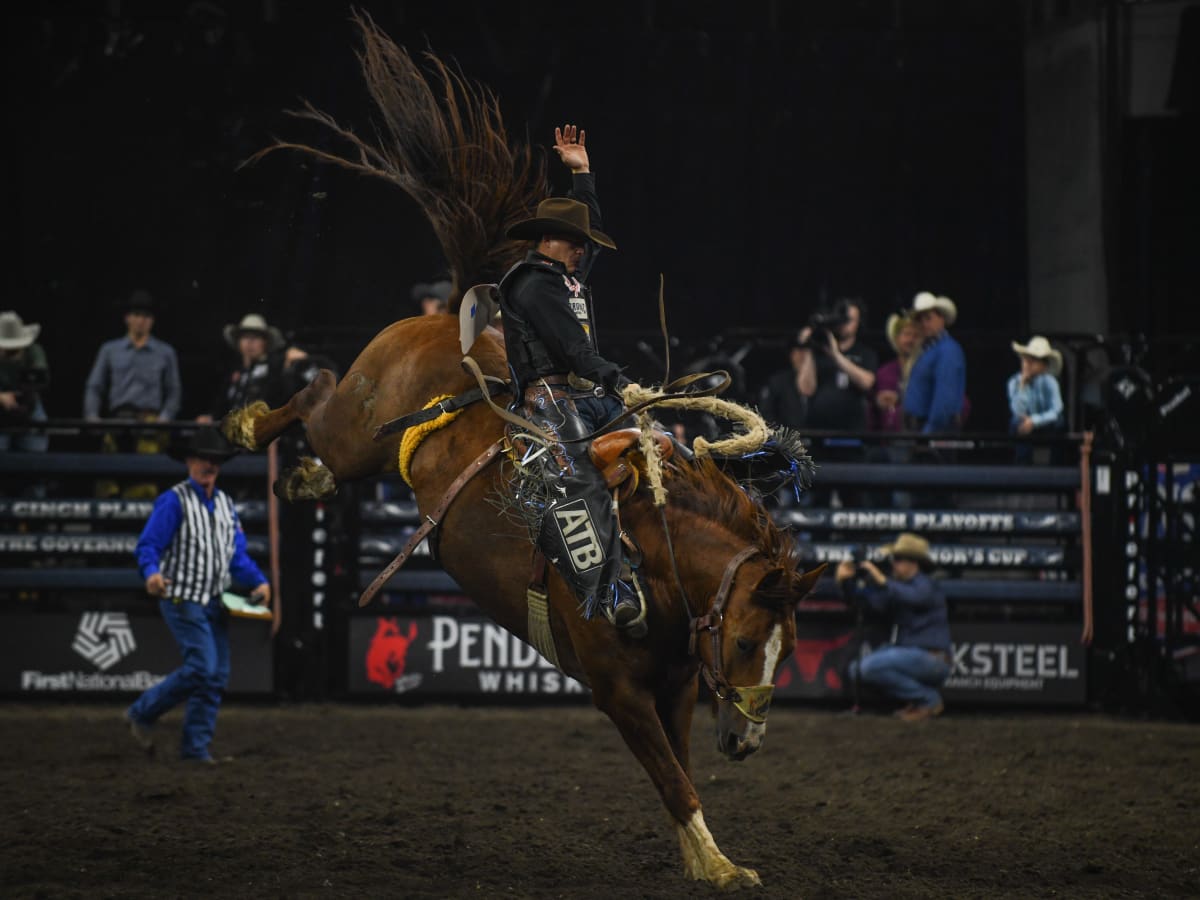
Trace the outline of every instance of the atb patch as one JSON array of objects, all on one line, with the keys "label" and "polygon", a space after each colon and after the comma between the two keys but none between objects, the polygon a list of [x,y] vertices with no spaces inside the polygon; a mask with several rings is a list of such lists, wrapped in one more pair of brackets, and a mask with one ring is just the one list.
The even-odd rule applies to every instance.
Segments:
[{"label": "atb patch", "polygon": [[553,509],[554,520],[566,549],[574,571],[581,574],[599,566],[604,562],[604,554],[598,538],[598,534],[584,500],[576,500]]}]

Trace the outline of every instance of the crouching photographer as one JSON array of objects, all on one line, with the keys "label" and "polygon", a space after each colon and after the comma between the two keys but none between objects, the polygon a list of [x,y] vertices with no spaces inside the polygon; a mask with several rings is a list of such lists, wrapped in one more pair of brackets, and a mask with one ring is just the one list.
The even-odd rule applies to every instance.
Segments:
[{"label": "crouching photographer", "polygon": [[[46,420],[46,415],[40,393],[48,387],[49,375],[46,354],[36,341],[41,325],[34,323],[26,325],[15,311],[0,312],[0,426],[20,426]],[[15,449],[30,452],[44,452],[48,443],[47,435],[27,432],[10,433],[0,432],[0,451]]]},{"label": "crouching photographer", "polygon": [[933,567],[928,541],[912,533],[903,533],[884,551],[890,558],[891,575],[887,575],[871,561],[855,562],[843,559],[836,571],[836,577],[844,592],[888,619],[892,626],[892,640],[850,666],[850,678],[873,685],[907,705],[895,714],[904,721],[917,722],[940,715],[945,707],[939,691],[951,672],[951,642],[945,598],[937,582],[928,575]]}]

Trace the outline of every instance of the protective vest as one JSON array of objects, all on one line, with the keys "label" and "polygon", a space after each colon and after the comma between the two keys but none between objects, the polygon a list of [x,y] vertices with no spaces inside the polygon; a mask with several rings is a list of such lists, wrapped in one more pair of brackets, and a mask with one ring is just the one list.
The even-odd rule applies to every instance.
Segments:
[{"label": "protective vest", "polygon": [[231,584],[230,566],[235,550],[235,538],[238,527],[233,503],[229,496],[218,489],[213,494],[214,507],[212,513],[188,482],[184,481],[172,488],[180,502],[183,515],[180,525],[161,560],[160,571],[169,582],[169,595],[188,601],[206,604]]},{"label": "protective vest", "polygon": [[525,318],[512,308],[508,300],[509,294],[518,278],[530,270],[539,273],[531,277],[551,277],[562,280],[567,302],[584,331],[593,350],[598,349],[592,321],[591,289],[578,279],[567,274],[561,263],[526,258],[513,266],[500,281],[499,286],[505,333],[505,342],[509,360],[519,384],[523,386],[540,376],[563,373],[561,364],[555,362],[537,332]]}]

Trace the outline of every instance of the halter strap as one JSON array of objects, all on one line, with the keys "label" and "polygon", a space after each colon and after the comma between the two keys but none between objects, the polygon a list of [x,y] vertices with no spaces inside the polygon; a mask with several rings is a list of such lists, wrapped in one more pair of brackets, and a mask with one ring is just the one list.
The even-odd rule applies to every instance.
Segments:
[{"label": "halter strap", "polygon": [[[738,704],[741,698],[737,689],[730,684],[722,672],[721,659],[721,647],[723,620],[723,613],[733,581],[742,564],[760,551],[755,546],[747,546],[732,558],[726,566],[716,597],[708,613],[692,619],[689,628],[689,655],[699,659],[701,673],[709,687],[719,699]],[[712,637],[712,664],[706,664],[698,654],[697,637],[701,631],[707,631]]]}]

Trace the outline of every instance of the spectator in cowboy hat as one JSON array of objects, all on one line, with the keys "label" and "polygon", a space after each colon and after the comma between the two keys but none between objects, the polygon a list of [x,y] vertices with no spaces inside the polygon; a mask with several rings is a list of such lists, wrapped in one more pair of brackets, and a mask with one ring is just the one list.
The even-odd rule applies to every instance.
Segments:
[{"label": "spectator in cowboy hat", "polygon": [[902,403],[910,372],[920,350],[921,330],[909,310],[890,314],[885,327],[887,339],[896,354],[895,358],[881,365],[876,372],[876,378],[870,400],[870,426],[873,431],[896,432],[904,430]]},{"label": "spectator in cowboy hat", "polygon": [[174,419],[179,411],[182,394],[176,353],[170,345],[152,336],[155,311],[154,300],[148,291],[134,290],[124,305],[126,332],[124,337],[108,341],[101,346],[87,380],[84,398],[84,416],[92,420],[102,417],[167,421]]},{"label": "spectator in cowboy hat", "polygon": [[1064,407],[1057,378],[1062,368],[1062,356],[1045,337],[1036,334],[1025,346],[1014,340],[1011,346],[1020,359],[1020,371],[1012,375],[1007,382],[1007,391],[1011,413],[1010,430],[1018,435],[1028,435],[1036,431],[1062,431],[1065,427]]},{"label": "spectator in cowboy hat", "polygon": [[216,763],[210,749],[223,690],[230,673],[228,618],[221,596],[233,581],[252,589],[252,599],[262,603],[270,602],[271,588],[265,576],[247,553],[245,537],[231,498],[215,486],[221,465],[238,452],[214,428],[200,428],[186,445],[171,448],[169,455],[186,463],[188,477],[159,496],[138,541],[135,554],[147,594],[158,599],[159,610],[181,649],[183,665],[138,697],[125,713],[126,725],[139,747],[151,754],[154,748],[151,726],[167,711],[186,701],[181,749],[181,759],[202,763]]},{"label": "spectator in cowboy hat", "polygon": [[[0,311],[0,425],[19,426],[46,420],[46,413],[39,393],[48,385],[49,375],[47,359],[43,348],[35,341],[41,331],[38,323],[26,325],[16,311]],[[15,435],[0,432],[0,451],[6,451],[13,448],[29,452],[44,452],[49,444],[46,435],[23,431]]]},{"label": "spectator in cowboy hat", "polygon": [[414,285],[411,291],[412,300],[419,307],[421,315],[434,315],[448,312],[448,303],[452,293],[452,283],[448,280],[443,279],[428,283],[423,282]]},{"label": "spectator in cowboy hat", "polygon": [[855,583],[855,595],[874,611],[888,617],[892,624],[893,640],[850,665],[850,676],[880,688],[893,697],[908,703],[896,716],[911,723],[941,715],[944,705],[939,690],[951,672],[952,649],[945,598],[939,586],[928,574],[934,566],[928,541],[914,533],[901,533],[893,544],[882,548],[884,555],[891,558],[891,576],[886,575],[872,561],[854,562],[844,559],[835,571],[839,584],[854,579],[861,573],[869,584]]},{"label": "spectator in cowboy hat", "polygon": [[297,387],[288,376],[288,371],[295,364],[308,359],[308,354],[299,348],[289,347],[280,329],[270,324],[260,313],[248,313],[239,322],[227,324],[222,331],[225,343],[238,354],[239,364],[222,377],[220,385],[211,405],[211,415],[198,417],[199,421],[208,422],[229,412],[259,401],[265,402],[273,408],[285,403]]},{"label": "spectator in cowboy hat", "polygon": [[927,433],[954,431],[961,429],[966,386],[966,364],[962,348],[946,330],[956,322],[957,310],[953,300],[922,291],[915,296],[912,308],[913,317],[920,327],[924,338],[921,353],[912,367],[903,401],[906,423],[911,429]]}]

